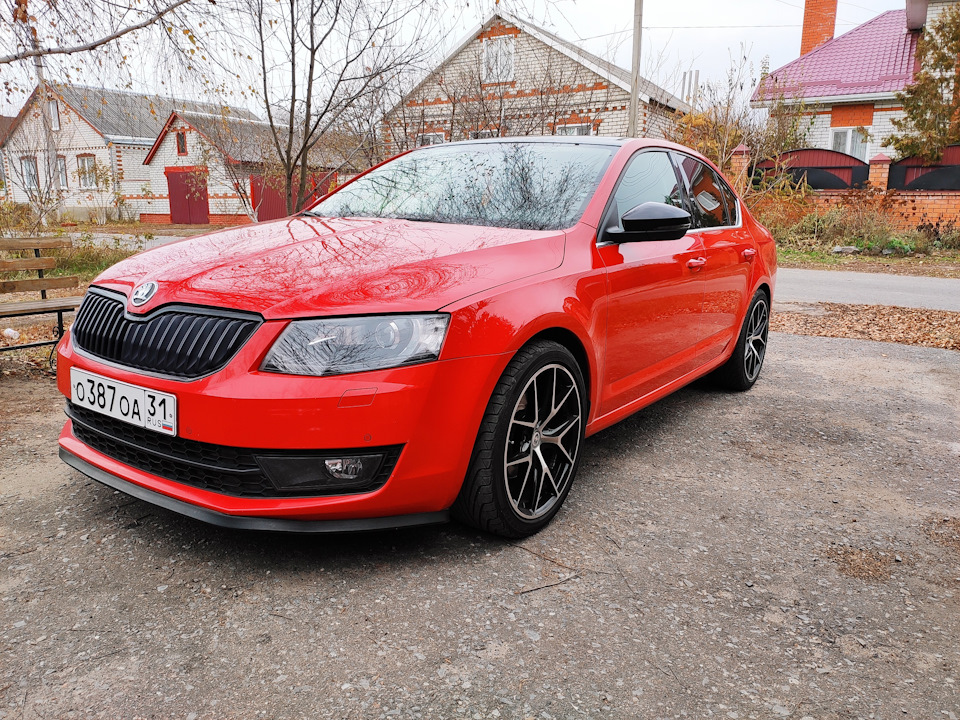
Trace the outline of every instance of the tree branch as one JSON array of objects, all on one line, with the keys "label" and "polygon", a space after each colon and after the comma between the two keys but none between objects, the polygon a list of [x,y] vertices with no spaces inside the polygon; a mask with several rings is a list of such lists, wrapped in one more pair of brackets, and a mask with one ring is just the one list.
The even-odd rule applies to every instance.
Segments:
[{"label": "tree branch", "polygon": [[140,23],[123,28],[99,39],[85,44],[66,48],[43,48],[39,47],[0,57],[0,65],[12,63],[39,56],[66,55],[90,51],[107,44],[131,32],[143,29],[157,22],[163,17],[179,7],[191,1],[189,0],[177,0]]}]

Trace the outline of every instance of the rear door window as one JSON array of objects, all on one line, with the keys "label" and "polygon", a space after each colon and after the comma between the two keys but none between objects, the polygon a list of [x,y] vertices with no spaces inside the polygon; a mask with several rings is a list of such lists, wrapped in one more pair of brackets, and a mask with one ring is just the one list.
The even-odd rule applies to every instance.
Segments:
[{"label": "rear door window", "polygon": [[691,211],[694,217],[694,226],[698,228],[706,228],[719,227],[732,224],[729,217],[721,182],[712,169],[703,163],[689,156],[677,155],[677,161],[686,182],[690,196]]}]

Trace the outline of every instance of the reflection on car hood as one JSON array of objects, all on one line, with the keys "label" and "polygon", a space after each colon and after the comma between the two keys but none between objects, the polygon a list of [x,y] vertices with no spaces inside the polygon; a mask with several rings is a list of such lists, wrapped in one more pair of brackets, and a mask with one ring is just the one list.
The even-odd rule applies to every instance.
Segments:
[{"label": "reflection on car hood", "polygon": [[563,261],[564,233],[378,219],[340,219],[297,217],[269,223],[250,225],[175,242],[134,256],[110,268],[94,281],[98,286],[120,290],[128,295],[136,285],[155,280],[160,287],[143,307],[127,306],[131,312],[142,313],[171,302],[218,306],[258,312],[268,319],[317,315],[436,310],[465,297],[508,282],[556,268]]}]

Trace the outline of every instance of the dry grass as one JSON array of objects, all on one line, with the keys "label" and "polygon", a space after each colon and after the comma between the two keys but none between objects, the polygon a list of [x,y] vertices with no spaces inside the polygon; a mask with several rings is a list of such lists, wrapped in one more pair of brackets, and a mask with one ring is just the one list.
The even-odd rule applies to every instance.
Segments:
[{"label": "dry grass", "polygon": [[960,518],[952,517],[932,517],[925,520],[921,527],[924,534],[934,542],[940,545],[952,548],[960,553]]},{"label": "dry grass", "polygon": [[771,319],[771,330],[792,334],[871,340],[956,350],[960,350],[960,313],[943,311],[872,305],[849,305],[833,303],[824,303],[819,305],[827,314],[815,315],[801,312],[775,311]]},{"label": "dry grass", "polygon": [[831,560],[836,564],[838,572],[846,576],[864,580],[887,580],[890,576],[895,556],[877,550],[836,545],[831,544],[823,552],[824,557]]}]

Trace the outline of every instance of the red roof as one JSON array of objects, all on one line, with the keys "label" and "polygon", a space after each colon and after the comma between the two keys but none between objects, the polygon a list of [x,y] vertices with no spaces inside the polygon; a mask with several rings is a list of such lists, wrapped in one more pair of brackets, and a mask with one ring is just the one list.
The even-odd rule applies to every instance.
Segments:
[{"label": "red roof", "polygon": [[753,100],[761,100],[767,95],[783,93],[786,98],[803,97],[809,100],[828,97],[885,93],[890,94],[903,90],[914,78],[916,48],[919,32],[907,30],[905,10],[896,10],[886,12],[821,46],[771,73],[754,93]]}]

